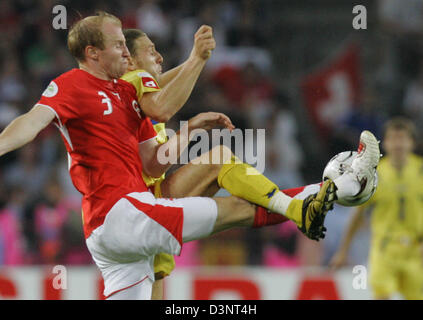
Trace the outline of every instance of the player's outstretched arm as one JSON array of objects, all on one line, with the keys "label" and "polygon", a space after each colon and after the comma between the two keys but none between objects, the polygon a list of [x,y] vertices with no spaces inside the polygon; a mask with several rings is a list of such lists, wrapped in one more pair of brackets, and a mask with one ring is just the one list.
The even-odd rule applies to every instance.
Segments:
[{"label": "player's outstretched arm", "polygon": [[45,128],[54,118],[55,116],[54,112],[47,108],[37,105],[35,105],[30,111],[16,118],[4,129],[0,135],[0,156],[19,148],[33,140],[41,130]]},{"label": "player's outstretched arm", "polygon": [[181,64],[167,71],[160,75],[160,77],[156,80],[158,81],[161,88],[165,88],[180,72],[183,68],[187,62],[188,61],[186,61]]},{"label": "player's outstretched arm", "polygon": [[[159,177],[168,170],[173,163],[167,160],[174,160],[176,161],[188,145],[192,137],[191,132],[196,129],[200,129],[209,130],[216,127],[223,127],[233,131],[234,127],[230,119],[225,115],[221,113],[211,112],[205,112],[197,115],[192,118],[174,135],[164,144],[159,144],[156,139],[152,139],[140,144],[139,151],[143,166],[143,171],[148,175],[154,177]],[[177,159],[174,159],[169,155],[177,155]]]},{"label": "player's outstretched arm", "polygon": [[357,232],[363,224],[364,220],[364,216],[365,206],[360,206],[355,208],[352,214],[352,218],[347,226],[346,231],[344,234],[344,237],[338,250],[332,258],[330,262],[330,267],[335,270],[341,267],[346,264],[348,255],[349,249],[354,238]]},{"label": "player's outstretched arm", "polygon": [[191,53],[188,59],[181,66],[171,70],[168,74],[163,74],[159,82],[162,87],[162,90],[150,93],[145,93],[139,102],[144,113],[154,120],[161,122],[166,122],[185,104],[191,93],[198,78],[213,50],[216,44],[213,37],[212,28],[208,26],[201,26],[195,35],[194,45]]}]

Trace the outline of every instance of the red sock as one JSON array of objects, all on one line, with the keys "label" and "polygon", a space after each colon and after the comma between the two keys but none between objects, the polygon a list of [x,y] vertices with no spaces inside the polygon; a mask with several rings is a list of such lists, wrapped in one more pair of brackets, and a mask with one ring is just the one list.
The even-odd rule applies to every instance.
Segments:
[{"label": "red sock", "polygon": [[277,213],[273,213],[269,211],[265,208],[258,206],[257,207],[255,215],[253,227],[256,228],[278,224],[283,223],[289,220],[289,219],[282,215]]},{"label": "red sock", "polygon": [[[256,228],[283,223],[290,220],[281,214],[273,213],[262,207],[257,206],[253,227]],[[307,186],[304,186],[296,188],[280,190],[287,195],[293,197],[299,193],[303,192]]]}]

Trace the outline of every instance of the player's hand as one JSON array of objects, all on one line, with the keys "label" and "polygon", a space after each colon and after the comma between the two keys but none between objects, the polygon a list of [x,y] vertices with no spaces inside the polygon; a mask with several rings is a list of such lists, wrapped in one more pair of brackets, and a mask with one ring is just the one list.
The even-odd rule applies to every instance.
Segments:
[{"label": "player's hand", "polygon": [[214,38],[213,33],[212,27],[206,25],[202,25],[197,31],[194,36],[194,45],[191,54],[192,57],[196,57],[206,61],[210,58],[212,50],[214,50],[216,46],[216,43]]},{"label": "player's hand", "polygon": [[332,271],[335,271],[346,265],[347,263],[348,256],[347,253],[341,250],[337,252],[336,252],[329,263],[329,266]]},{"label": "player's hand", "polygon": [[212,112],[204,112],[206,113],[201,113],[195,116],[188,121],[188,126],[189,130],[197,129],[201,128],[205,130],[209,130],[213,128],[220,127],[229,129],[231,132],[235,128],[231,121],[229,117],[222,113]]}]

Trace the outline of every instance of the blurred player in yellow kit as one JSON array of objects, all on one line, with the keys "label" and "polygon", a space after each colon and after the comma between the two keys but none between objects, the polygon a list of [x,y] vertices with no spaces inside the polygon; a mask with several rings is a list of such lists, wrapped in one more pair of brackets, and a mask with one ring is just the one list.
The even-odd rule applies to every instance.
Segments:
[{"label": "blurred player in yellow kit", "polygon": [[371,247],[369,255],[369,261],[370,273],[369,278],[375,299],[390,299],[394,293],[400,293],[406,299],[423,299],[423,158],[413,153],[416,135],[414,126],[410,120],[399,117],[388,121],[385,126],[384,138],[382,142],[386,154],[380,162],[377,170],[379,177],[378,189],[370,200],[362,206],[356,208],[341,245],[331,262],[333,267],[338,268],[346,263],[349,248],[355,234],[362,224],[365,213],[371,209]]}]

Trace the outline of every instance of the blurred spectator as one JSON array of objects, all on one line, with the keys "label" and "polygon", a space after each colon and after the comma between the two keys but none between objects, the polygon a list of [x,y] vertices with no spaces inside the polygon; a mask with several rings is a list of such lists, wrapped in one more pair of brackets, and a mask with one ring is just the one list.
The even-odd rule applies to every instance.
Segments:
[{"label": "blurred spectator", "polygon": [[39,196],[42,191],[48,176],[49,170],[44,163],[39,163],[39,146],[37,142],[32,142],[18,150],[18,161],[10,165],[4,172],[4,180],[7,186],[14,187],[20,187],[24,188],[25,194],[28,200],[34,199],[34,198]]},{"label": "blurred spectator", "polygon": [[375,134],[376,137],[381,138],[385,115],[383,112],[383,106],[380,106],[378,98],[375,91],[369,88],[367,88],[364,93],[361,103],[350,110],[338,125],[335,132],[332,136],[330,145],[331,149],[331,154],[335,155],[340,152],[348,150],[356,150],[358,141],[360,134],[363,130],[368,130]]},{"label": "blurred spectator", "polygon": [[3,65],[3,69],[0,75],[0,101],[7,102],[17,102],[22,101],[25,97],[26,92],[23,83],[21,79],[21,74],[19,71],[19,67],[17,59],[11,55],[7,57],[6,56]]},{"label": "blurred spectator", "polygon": [[423,17],[423,2],[420,0],[379,0],[379,16],[383,29],[389,37],[394,55],[394,65],[397,69],[398,75],[406,77],[413,77],[416,73],[416,66],[418,65],[422,55]]},{"label": "blurred spectator", "polygon": [[296,225],[290,221],[281,225],[277,225],[270,228],[264,232],[266,240],[263,250],[263,265],[269,267],[283,267],[287,268],[292,267],[298,267],[300,264],[300,258],[298,254],[298,239],[300,234]]},{"label": "blurred spectator", "polygon": [[24,263],[25,251],[24,252],[25,242],[22,232],[22,221],[20,215],[20,207],[15,204],[18,194],[17,190],[11,190],[7,191],[3,184],[0,184],[0,265],[19,265]]},{"label": "blurred spectator", "polygon": [[300,186],[304,184],[304,180],[301,173],[301,168],[303,164],[304,156],[300,145],[297,139],[298,129],[298,124],[296,119],[289,107],[289,99],[283,94],[278,94],[278,98],[274,100],[274,106],[271,114],[268,115],[268,123],[264,126],[266,129],[266,169],[264,174],[274,181],[282,188],[292,188]]},{"label": "blurred spectator", "polygon": [[200,241],[201,246],[198,252],[200,256],[202,265],[220,265],[224,266],[235,265],[243,265],[247,264],[248,260],[249,249],[245,241],[246,234],[246,230],[241,228],[232,229],[210,238]]},{"label": "blurred spectator", "polygon": [[136,12],[136,18],[137,28],[142,30],[159,45],[162,44],[167,43],[171,35],[171,26],[165,14],[159,5],[159,0],[146,0],[141,3]]},{"label": "blurred spectator", "polygon": [[82,217],[79,198],[67,197],[68,198],[61,201],[63,202],[57,205],[58,210],[62,206],[68,213],[63,226],[61,242],[62,242],[62,246],[60,250],[60,255],[62,256],[61,263],[67,265],[84,265],[93,263],[91,256],[86,246],[83,231],[81,227],[81,217]]},{"label": "blurred spectator", "polygon": [[[411,119],[412,119],[416,126],[419,136],[423,136],[423,60],[420,61],[419,67],[419,71],[418,75],[415,80],[409,83],[406,89],[403,104],[405,116],[406,115]],[[417,139],[416,144],[416,152],[420,154],[423,152],[423,144],[420,139]]]},{"label": "blurred spectator", "polygon": [[180,49],[179,63],[180,62],[184,61],[189,55],[191,51],[193,43],[194,35],[199,27],[204,24],[209,25],[213,27],[213,34],[216,40],[217,46],[215,52],[217,51],[226,44],[224,30],[219,18],[222,11],[219,8],[219,2],[203,2],[197,14],[181,19],[176,23],[176,36],[177,44]]},{"label": "blurred spectator", "polygon": [[1,1],[0,4],[0,42],[4,41],[6,42],[14,39],[21,29],[20,26],[22,16],[16,11],[12,1]]},{"label": "blurred spectator", "polygon": [[[87,250],[82,247],[84,244],[80,223],[80,200],[66,196],[63,192],[59,183],[55,178],[49,180],[42,197],[34,207],[33,211],[34,217],[34,230],[40,252],[40,262],[49,264],[65,262],[69,263],[82,261],[86,261],[83,253]],[[78,217],[79,222],[78,231],[76,232],[74,216]],[[77,253],[74,252],[75,248],[79,249]],[[74,237],[73,240],[70,236]]]},{"label": "blurred spectator", "polygon": [[253,112],[268,113],[269,109],[269,100],[274,96],[274,88],[270,79],[253,63],[249,62],[240,69],[236,67],[228,65],[216,70],[213,76],[213,81],[223,92],[230,103],[235,107]]},{"label": "blurred spectator", "polygon": [[20,113],[18,109],[19,108],[16,108],[14,104],[8,103],[0,103],[0,127],[2,131],[12,120],[14,120]]}]

